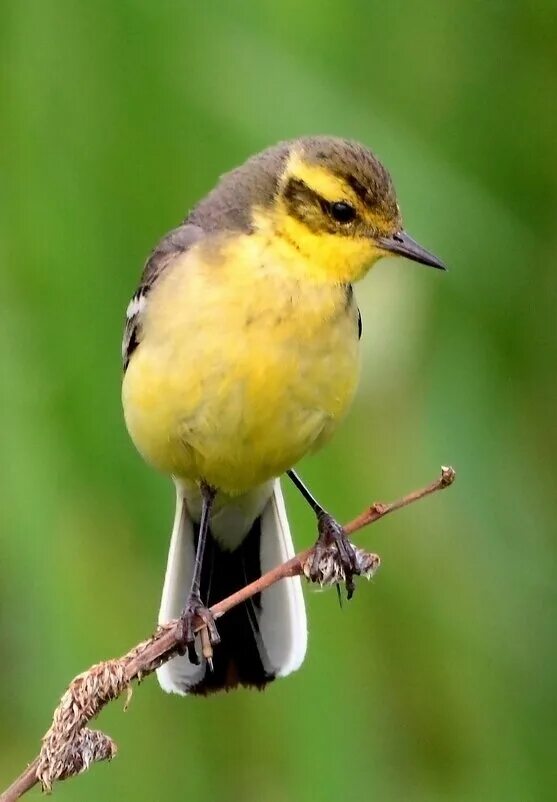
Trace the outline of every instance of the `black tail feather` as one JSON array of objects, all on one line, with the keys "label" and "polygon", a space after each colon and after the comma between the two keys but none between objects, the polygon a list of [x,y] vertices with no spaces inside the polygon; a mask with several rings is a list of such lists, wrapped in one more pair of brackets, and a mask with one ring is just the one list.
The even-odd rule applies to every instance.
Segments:
[{"label": "black tail feather", "polygon": [[[259,629],[258,614],[261,608],[261,594],[257,594],[233,609],[217,621],[221,641],[214,649],[212,673],[207,667],[205,675],[199,683],[189,689],[190,693],[203,695],[221,690],[228,690],[240,685],[262,688],[275,677],[265,669],[265,663],[269,666]],[[261,521],[258,517],[248,534],[234,551],[227,551],[209,534],[207,541],[201,577],[201,595],[203,602],[209,606],[223,599],[261,576],[260,555]],[[195,541],[197,545],[198,530],[196,526]]]}]

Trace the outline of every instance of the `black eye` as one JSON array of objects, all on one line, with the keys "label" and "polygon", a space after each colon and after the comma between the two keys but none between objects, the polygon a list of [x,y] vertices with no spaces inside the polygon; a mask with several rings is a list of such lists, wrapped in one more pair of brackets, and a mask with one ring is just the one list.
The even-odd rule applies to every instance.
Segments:
[{"label": "black eye", "polygon": [[345,202],[340,201],[332,203],[330,208],[332,217],[338,222],[343,223],[348,223],[355,219],[356,213],[355,209],[349,204]]}]

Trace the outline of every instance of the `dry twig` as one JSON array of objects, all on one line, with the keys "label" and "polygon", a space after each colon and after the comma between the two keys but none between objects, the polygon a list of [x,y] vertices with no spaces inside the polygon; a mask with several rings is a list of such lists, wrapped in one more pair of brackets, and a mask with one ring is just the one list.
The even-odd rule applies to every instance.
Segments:
[{"label": "dry twig", "polygon": [[[52,789],[53,783],[85,771],[96,761],[111,759],[116,753],[116,744],[102,732],[89,729],[87,725],[102,709],[106,704],[126,692],[131,693],[131,684],[142,679],[175,655],[180,647],[181,626],[177,619],[161,627],[147,640],[139,644],[120,658],[102,662],[79,675],[72,681],[55,711],[51,726],[43,738],[40,754],[0,797],[0,802],[14,802],[39,782],[45,792]],[[263,591],[281,579],[301,575],[308,577],[313,557],[313,548],[300,553],[210,608],[216,619],[251,596]],[[442,468],[441,476],[429,485],[389,504],[375,503],[343,528],[351,534],[393,512],[452,484],[456,475],[452,468]],[[320,585],[333,585],[344,581],[345,577],[337,560],[334,546],[324,556],[320,564]],[[379,557],[356,547],[359,575],[369,577],[376,571],[380,563]],[[204,626],[199,622],[195,631],[201,630]]]}]

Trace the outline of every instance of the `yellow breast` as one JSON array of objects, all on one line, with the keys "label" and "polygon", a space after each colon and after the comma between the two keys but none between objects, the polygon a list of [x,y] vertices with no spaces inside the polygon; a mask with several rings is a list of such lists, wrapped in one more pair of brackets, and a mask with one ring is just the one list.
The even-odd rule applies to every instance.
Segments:
[{"label": "yellow breast", "polygon": [[142,339],[128,366],[123,385],[123,399],[126,422],[134,442],[146,459],[161,470],[191,480],[202,479],[229,493],[242,492],[284,472],[329,437],[351,403],[358,377],[357,311],[351,296],[343,286],[306,280],[302,264],[298,273],[290,260],[286,269],[284,249],[278,255],[272,239],[262,235],[236,237],[217,246],[194,248],[161,277],[149,295],[144,315]]}]

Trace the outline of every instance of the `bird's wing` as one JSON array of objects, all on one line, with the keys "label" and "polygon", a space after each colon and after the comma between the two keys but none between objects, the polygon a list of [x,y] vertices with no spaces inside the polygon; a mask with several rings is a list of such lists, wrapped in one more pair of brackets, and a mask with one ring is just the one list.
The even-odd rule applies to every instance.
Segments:
[{"label": "bird's wing", "polygon": [[144,268],[139,286],[128,305],[122,347],[123,370],[126,370],[130,359],[141,338],[141,320],[149,292],[159,277],[177,257],[193,246],[203,235],[203,229],[199,226],[185,223],[167,234],[159,243],[149,256]]}]

